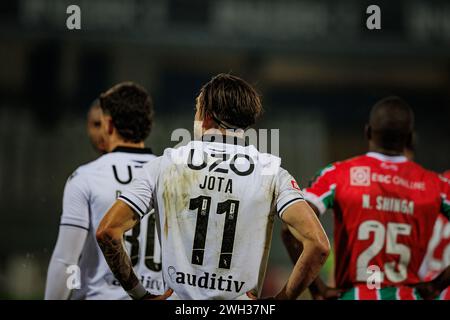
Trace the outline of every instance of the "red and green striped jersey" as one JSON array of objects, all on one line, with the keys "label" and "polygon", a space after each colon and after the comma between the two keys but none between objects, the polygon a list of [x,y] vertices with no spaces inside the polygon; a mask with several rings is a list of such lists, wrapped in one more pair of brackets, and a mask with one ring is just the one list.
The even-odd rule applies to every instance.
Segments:
[{"label": "red and green striped jersey", "polygon": [[420,295],[415,288],[408,287],[404,286],[392,287],[388,287],[377,289],[370,289],[365,285],[358,285],[343,293],[340,300],[422,300]]},{"label": "red and green striped jersey", "polygon": [[375,152],[347,160],[331,164],[320,172],[309,188],[304,189],[305,199],[317,207],[322,214],[328,209],[334,209],[334,246],[336,261],[335,276],[337,288],[349,289],[359,284],[365,284],[375,279],[381,288],[411,285],[420,282],[419,270],[424,258],[433,230],[434,223],[441,212],[450,217],[450,185],[433,172],[426,170],[402,156],[390,157]]},{"label": "red and green striped jersey", "polygon": [[[422,298],[416,289],[409,287],[405,286],[393,287],[388,287],[377,289],[370,289],[365,285],[358,285],[345,292],[341,295],[340,300],[422,300]],[[448,288],[442,292],[435,300],[449,300],[450,295],[450,291]]]}]

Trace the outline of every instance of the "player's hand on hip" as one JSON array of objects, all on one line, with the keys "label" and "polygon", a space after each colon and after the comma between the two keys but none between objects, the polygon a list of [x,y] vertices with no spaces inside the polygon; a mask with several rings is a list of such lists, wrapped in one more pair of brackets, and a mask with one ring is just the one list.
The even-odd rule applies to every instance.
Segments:
[{"label": "player's hand on hip", "polygon": [[423,282],[416,285],[414,287],[422,298],[425,300],[433,300],[437,298],[440,294],[441,293],[439,289],[434,286],[434,281],[429,281],[431,282]]},{"label": "player's hand on hip", "polygon": [[244,298],[244,295],[240,296],[243,298],[241,299],[239,297],[238,300],[273,300],[276,299],[273,297],[259,298],[258,299],[256,290],[248,290],[245,295],[246,299],[243,299]]},{"label": "player's hand on hip", "polygon": [[170,289],[170,288],[161,295],[155,295],[148,293],[140,300],[167,300],[173,293],[173,289]]},{"label": "player's hand on hip", "polygon": [[251,300],[258,300],[257,294],[255,290],[250,290],[246,292],[246,296]]},{"label": "player's hand on hip", "polygon": [[312,295],[313,300],[336,300],[340,298],[342,294],[342,290],[335,288],[325,286],[318,292],[311,292],[311,297]]}]

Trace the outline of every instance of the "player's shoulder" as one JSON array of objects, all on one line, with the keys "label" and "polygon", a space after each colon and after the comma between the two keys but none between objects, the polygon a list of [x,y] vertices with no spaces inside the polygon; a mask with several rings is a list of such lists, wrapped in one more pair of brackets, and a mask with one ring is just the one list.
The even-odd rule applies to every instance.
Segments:
[{"label": "player's shoulder", "polygon": [[150,176],[159,175],[160,172],[161,173],[163,164],[164,165],[169,165],[172,163],[171,159],[173,158],[172,153],[174,148],[167,148],[163,151],[162,155],[151,157],[142,167],[145,173],[146,171]]},{"label": "player's shoulder", "polygon": [[155,163],[157,162],[162,163],[162,162],[167,163],[177,163],[180,161],[187,161],[185,160],[191,149],[196,146],[193,142],[189,142],[188,144],[174,147],[169,147],[165,149],[164,150],[161,156],[160,156],[155,159],[151,161]]},{"label": "player's shoulder", "polygon": [[320,168],[316,173],[312,181],[314,181],[321,177],[331,175],[335,176],[339,176],[347,172],[353,167],[368,166],[369,164],[365,156],[366,155],[360,155],[342,160],[334,161],[327,164]]},{"label": "player's shoulder", "polygon": [[111,158],[110,154],[104,154],[96,159],[82,165],[77,168],[74,173],[78,175],[88,175],[92,173],[93,171],[97,171],[100,167],[102,167],[107,163],[108,163],[110,158]]},{"label": "player's shoulder", "polygon": [[271,153],[260,151],[253,145],[249,145],[244,147],[243,155],[248,154],[248,156],[252,158],[252,161],[256,164],[263,170],[269,170],[272,172],[276,172],[285,170],[281,166],[282,159],[277,155]]},{"label": "player's shoulder", "polygon": [[[189,156],[203,157],[202,153],[197,151],[205,151],[205,146],[202,141],[193,140],[189,142],[185,145],[181,145],[173,147],[169,147],[164,150],[162,155],[159,158],[161,163],[166,163],[185,164]],[[192,152],[193,149],[196,152]]]},{"label": "player's shoulder", "polygon": [[444,174],[439,175],[440,179],[445,183],[449,185],[450,185],[450,171],[447,171],[443,173]]},{"label": "player's shoulder", "polygon": [[342,160],[338,160],[330,162],[322,167],[319,171],[323,174],[324,172],[337,171],[351,167],[357,165],[362,165],[367,163],[367,159],[366,155],[358,155],[353,157]]},{"label": "player's shoulder", "polygon": [[444,191],[450,190],[450,181],[441,174],[431,170],[427,169],[419,164],[412,161],[408,161],[408,172],[412,175],[424,182],[429,186],[434,186],[435,190],[446,190]]},{"label": "player's shoulder", "polygon": [[340,170],[346,163],[342,161],[335,161],[331,162],[328,162],[330,163],[324,165],[318,169],[315,176],[318,177],[325,175],[325,174],[333,172],[334,173]]},{"label": "player's shoulder", "polygon": [[90,175],[94,172],[95,172],[101,162],[102,161],[98,161],[105,156],[102,156],[97,159],[81,165],[74,170],[69,176],[66,182],[66,183],[73,182],[71,183],[76,182],[87,181]]},{"label": "player's shoulder", "polygon": [[450,180],[450,170],[448,170],[442,173],[442,175],[443,177],[449,180]]},{"label": "player's shoulder", "polygon": [[424,174],[429,175],[437,179],[438,175],[439,174],[431,170],[427,169],[418,163],[410,160],[407,163],[413,171],[421,172]]},{"label": "player's shoulder", "polygon": [[441,175],[431,170],[427,169],[421,165],[413,161],[408,161],[407,163],[408,167],[408,171],[409,171],[413,173],[419,174],[425,178],[427,178],[432,179],[437,181],[441,180]]},{"label": "player's shoulder", "polygon": [[256,155],[261,161],[268,162],[274,161],[278,162],[281,161],[281,158],[277,155],[270,153],[260,151],[252,145],[247,146],[247,147],[250,153],[252,153]]},{"label": "player's shoulder", "polygon": [[104,168],[108,166],[113,162],[115,157],[117,154],[112,153],[108,153],[101,156],[96,159],[81,165],[75,169],[71,175],[70,175],[68,180],[72,180],[74,178],[81,179],[86,178],[101,171]]}]

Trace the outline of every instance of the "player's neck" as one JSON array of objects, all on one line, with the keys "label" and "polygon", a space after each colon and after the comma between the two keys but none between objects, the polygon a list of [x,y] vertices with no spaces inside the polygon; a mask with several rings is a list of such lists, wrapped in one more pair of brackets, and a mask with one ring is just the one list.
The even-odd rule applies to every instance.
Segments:
[{"label": "player's neck", "polygon": [[403,151],[389,150],[371,143],[370,142],[369,148],[369,152],[373,152],[382,154],[388,156],[403,156],[404,154],[404,152]]},{"label": "player's neck", "polygon": [[232,129],[214,128],[209,128],[205,130],[204,130],[201,136],[218,135],[227,136],[240,138],[244,138],[244,130],[240,129],[235,129],[237,130]]},{"label": "player's neck", "polygon": [[124,141],[122,140],[115,140],[117,141],[110,142],[108,148],[108,152],[110,152],[117,148],[118,147],[137,148],[141,149],[146,147],[145,146],[144,141],[136,143]]}]

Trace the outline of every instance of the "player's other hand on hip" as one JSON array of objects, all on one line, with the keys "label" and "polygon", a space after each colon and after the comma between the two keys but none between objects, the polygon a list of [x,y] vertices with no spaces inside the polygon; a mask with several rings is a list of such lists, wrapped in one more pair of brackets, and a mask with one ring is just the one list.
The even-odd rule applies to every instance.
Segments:
[{"label": "player's other hand on hip", "polygon": [[317,294],[311,294],[313,299],[316,300],[336,300],[340,298],[342,294],[342,290],[334,288],[328,287],[325,290]]},{"label": "player's other hand on hip", "polygon": [[245,300],[279,300],[283,300],[283,299],[279,293],[277,296],[272,296],[261,298],[259,298],[258,299],[256,290],[249,290],[251,291],[247,291],[246,294],[247,299]]},{"label": "player's other hand on hip", "polygon": [[423,282],[416,285],[414,287],[422,298],[425,300],[433,300],[437,298],[440,295],[441,291],[435,286],[433,281],[429,281],[431,282]]},{"label": "player's other hand on hip", "polygon": [[254,290],[250,290],[245,293],[245,296],[243,295],[238,298],[238,300],[273,300],[277,298],[273,297],[258,298],[257,293],[257,291],[253,289]]},{"label": "player's other hand on hip", "polygon": [[257,294],[256,290],[250,290],[246,292],[246,299],[244,300],[258,300]]},{"label": "player's other hand on hip", "polygon": [[173,293],[173,289],[170,289],[170,288],[161,295],[155,295],[148,293],[140,300],[167,300]]},{"label": "player's other hand on hip", "polygon": [[343,290],[337,288],[333,288],[324,284],[319,286],[320,287],[313,290],[310,286],[310,292],[313,299],[314,300],[336,300],[340,298],[343,292]]}]

